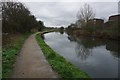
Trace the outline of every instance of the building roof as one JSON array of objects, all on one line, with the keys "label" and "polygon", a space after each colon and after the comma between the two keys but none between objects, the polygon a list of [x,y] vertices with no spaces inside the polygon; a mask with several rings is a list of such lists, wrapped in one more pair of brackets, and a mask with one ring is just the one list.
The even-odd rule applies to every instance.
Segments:
[{"label": "building roof", "polygon": [[120,17],[120,14],[116,14],[118,15],[113,15],[108,18],[115,17]]}]

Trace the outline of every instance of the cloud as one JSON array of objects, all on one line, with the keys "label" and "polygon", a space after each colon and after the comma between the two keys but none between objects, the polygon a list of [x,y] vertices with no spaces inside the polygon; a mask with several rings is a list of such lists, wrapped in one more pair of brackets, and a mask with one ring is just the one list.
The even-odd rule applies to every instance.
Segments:
[{"label": "cloud", "polygon": [[93,8],[96,13],[96,17],[101,18],[103,17],[108,19],[109,16],[113,15],[118,14],[118,3],[116,2],[97,2],[93,3],[88,3],[92,6],[90,7],[94,7]]},{"label": "cloud", "polygon": [[120,0],[15,0],[15,1],[28,2],[118,2]]},{"label": "cloud", "polygon": [[[66,26],[70,24],[75,22],[77,19],[76,20],[76,15],[81,6],[84,6],[82,5],[86,2],[25,2],[24,3],[35,17],[38,19],[36,20],[40,20],[44,21],[45,25],[46,26],[51,27],[49,26],[54,26],[58,27],[62,26]],[[117,8],[118,5],[117,4],[119,3],[115,2],[87,2],[92,7],[96,13],[96,17],[101,18],[106,17],[104,18],[108,18],[108,16],[115,14],[117,14],[118,9]]]}]

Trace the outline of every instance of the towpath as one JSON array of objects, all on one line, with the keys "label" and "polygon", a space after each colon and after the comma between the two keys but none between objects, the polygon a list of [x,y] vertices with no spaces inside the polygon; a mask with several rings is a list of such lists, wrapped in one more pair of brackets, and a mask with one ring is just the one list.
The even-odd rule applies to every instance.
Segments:
[{"label": "towpath", "polygon": [[22,48],[20,53],[17,58],[15,65],[14,71],[13,72],[13,76],[11,77],[16,78],[57,78],[57,74],[52,70],[51,66],[50,66],[45,58],[43,53],[36,40],[35,37],[36,34],[34,34],[30,36],[29,37],[25,42]]}]

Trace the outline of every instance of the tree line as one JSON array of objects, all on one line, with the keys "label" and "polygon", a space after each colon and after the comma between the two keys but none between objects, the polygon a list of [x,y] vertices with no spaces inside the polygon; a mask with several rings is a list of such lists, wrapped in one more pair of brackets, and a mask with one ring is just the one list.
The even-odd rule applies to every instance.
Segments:
[{"label": "tree line", "polygon": [[43,22],[41,21],[37,21],[34,15],[32,15],[28,9],[29,8],[27,8],[20,2],[3,2],[1,3],[2,9],[2,32],[5,33],[20,33],[31,32],[32,29],[36,29],[40,31],[41,30],[45,27]]},{"label": "tree line", "polygon": [[75,23],[68,25],[67,30],[68,31],[71,33],[75,33],[79,35],[84,35],[98,37],[113,39],[114,39],[118,40],[120,36],[120,32],[119,29],[120,31],[120,26],[119,22],[120,22],[119,18],[120,14],[114,15],[115,17],[116,15],[116,19],[114,18],[113,20],[109,20],[106,22],[104,22],[104,20],[99,18],[95,18],[95,13],[92,8],[89,4],[84,4],[83,7],[80,8],[77,15],[77,21]]}]

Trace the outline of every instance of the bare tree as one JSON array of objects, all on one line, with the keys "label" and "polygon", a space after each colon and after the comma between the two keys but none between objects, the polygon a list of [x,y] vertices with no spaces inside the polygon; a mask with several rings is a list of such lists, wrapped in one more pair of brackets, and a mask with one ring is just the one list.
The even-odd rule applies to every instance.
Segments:
[{"label": "bare tree", "polygon": [[92,6],[91,8],[89,4],[84,4],[84,6],[80,8],[80,9],[77,14],[77,17],[78,21],[81,25],[80,26],[82,27],[86,25],[86,24],[89,20],[94,18],[95,14],[93,11]]}]

